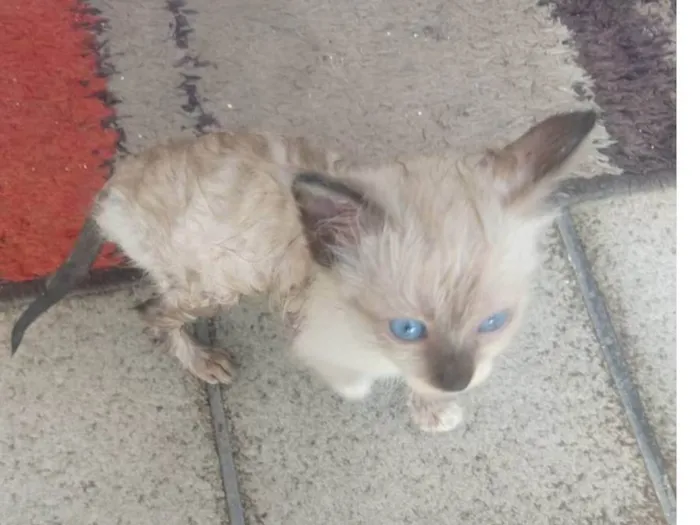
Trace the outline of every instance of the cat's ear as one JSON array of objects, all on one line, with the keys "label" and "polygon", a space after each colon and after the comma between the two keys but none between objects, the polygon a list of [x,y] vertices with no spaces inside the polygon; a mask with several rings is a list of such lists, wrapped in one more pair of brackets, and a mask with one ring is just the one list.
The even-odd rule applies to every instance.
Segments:
[{"label": "cat's ear", "polygon": [[320,264],[327,267],[333,266],[338,249],[356,246],[363,233],[380,229],[386,216],[380,206],[373,202],[361,191],[344,182],[316,173],[305,172],[296,175],[292,184],[292,191],[300,216],[309,248],[315,260]]},{"label": "cat's ear", "polygon": [[491,165],[496,187],[507,203],[525,199],[540,200],[555,190],[558,179],[565,173],[568,162],[591,132],[596,122],[596,114],[591,110],[557,114],[537,123],[516,140],[502,149],[489,151],[481,162]]}]

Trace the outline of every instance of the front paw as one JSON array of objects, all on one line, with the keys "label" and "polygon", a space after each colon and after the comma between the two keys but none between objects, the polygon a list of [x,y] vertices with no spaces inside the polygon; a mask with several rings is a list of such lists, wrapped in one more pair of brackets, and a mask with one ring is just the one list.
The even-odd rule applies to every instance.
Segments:
[{"label": "front paw", "polygon": [[456,401],[445,401],[427,400],[413,393],[409,400],[409,406],[411,413],[412,420],[422,431],[432,433],[447,432],[453,430],[463,422],[463,411]]},{"label": "front paw", "polygon": [[363,379],[355,382],[341,385],[335,384],[334,388],[340,396],[349,401],[360,401],[366,398],[370,393],[373,385],[372,381]]},{"label": "front paw", "polygon": [[189,367],[190,371],[196,376],[202,380],[210,384],[228,384],[232,382],[233,366],[230,356],[226,351],[216,348],[202,348],[198,349]]}]

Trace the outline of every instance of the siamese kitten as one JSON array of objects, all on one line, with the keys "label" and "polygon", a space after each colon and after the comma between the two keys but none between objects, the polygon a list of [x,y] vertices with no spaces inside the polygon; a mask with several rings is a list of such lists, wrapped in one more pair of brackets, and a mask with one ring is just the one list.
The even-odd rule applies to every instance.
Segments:
[{"label": "siamese kitten", "polygon": [[402,377],[411,390],[409,403],[414,421],[425,431],[447,431],[459,424],[463,416],[455,397],[488,377],[494,357],[508,344],[518,327],[538,258],[539,236],[555,217],[547,202],[566,163],[595,125],[594,112],[559,113],[537,124],[507,147],[472,153],[456,151],[437,156],[415,156],[394,160],[375,167],[346,162],[335,153],[314,149],[306,141],[263,134],[214,133],[194,139],[168,142],[122,161],[99,195],[71,256],[17,322],[11,335],[14,354],[28,326],[69,291],[88,271],[105,241],[115,242],[124,254],[149,276],[158,295],[139,307],[142,317],[187,369],[207,383],[229,383],[234,370],[224,349],[200,347],[184,330],[184,324],[237,303],[243,295],[268,294],[293,327],[293,351],[337,392],[348,399],[363,399],[378,378]]}]

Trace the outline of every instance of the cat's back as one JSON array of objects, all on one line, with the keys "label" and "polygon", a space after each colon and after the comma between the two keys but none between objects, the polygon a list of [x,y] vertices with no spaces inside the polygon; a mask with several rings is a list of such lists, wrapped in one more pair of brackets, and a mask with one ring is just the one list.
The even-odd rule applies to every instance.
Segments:
[{"label": "cat's back", "polygon": [[286,264],[285,257],[305,258],[305,253],[298,216],[290,188],[294,174],[303,171],[329,172],[338,157],[334,154],[312,146],[304,139],[257,133],[212,133],[193,139],[178,139],[153,147],[120,162],[98,200],[96,219],[109,239],[119,244],[129,257],[147,267],[169,266],[169,272],[185,275],[206,267],[215,282],[233,275],[243,275],[258,288],[265,288],[268,278]]},{"label": "cat's back", "polygon": [[171,213],[177,211],[178,206],[187,206],[199,197],[225,199],[261,191],[269,195],[287,193],[294,173],[303,170],[328,172],[338,156],[313,146],[305,139],[264,133],[230,132],[216,132],[193,138],[174,139],[151,147],[139,153],[120,160],[105,189],[109,193],[118,193],[133,202],[147,208],[162,205]]}]

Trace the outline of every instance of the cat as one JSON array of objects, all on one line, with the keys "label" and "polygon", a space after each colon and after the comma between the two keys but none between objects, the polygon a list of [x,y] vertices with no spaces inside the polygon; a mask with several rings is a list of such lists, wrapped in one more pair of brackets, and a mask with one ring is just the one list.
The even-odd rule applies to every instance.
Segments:
[{"label": "cat", "polygon": [[455,151],[429,156],[414,155],[375,165],[363,165],[311,145],[308,140],[267,134],[218,132],[191,139],[175,139],[122,160],[99,194],[73,251],[39,297],[21,314],[12,331],[12,353],[16,352],[26,329],[86,275],[105,241],[114,242],[132,263],[147,274],[157,294],[138,307],[141,316],[189,371],[207,383],[229,383],[234,373],[228,352],[201,346],[184,331],[186,323],[236,304],[243,295],[268,294],[291,328],[293,353],[346,400],[365,399],[377,379],[399,377],[407,383],[412,420],[426,432],[450,431],[463,420],[456,396],[486,380],[494,359],[510,342],[521,322],[533,273],[537,268],[540,235],[558,213],[549,198],[597,120],[593,110],[552,114],[506,146],[473,152]]}]

